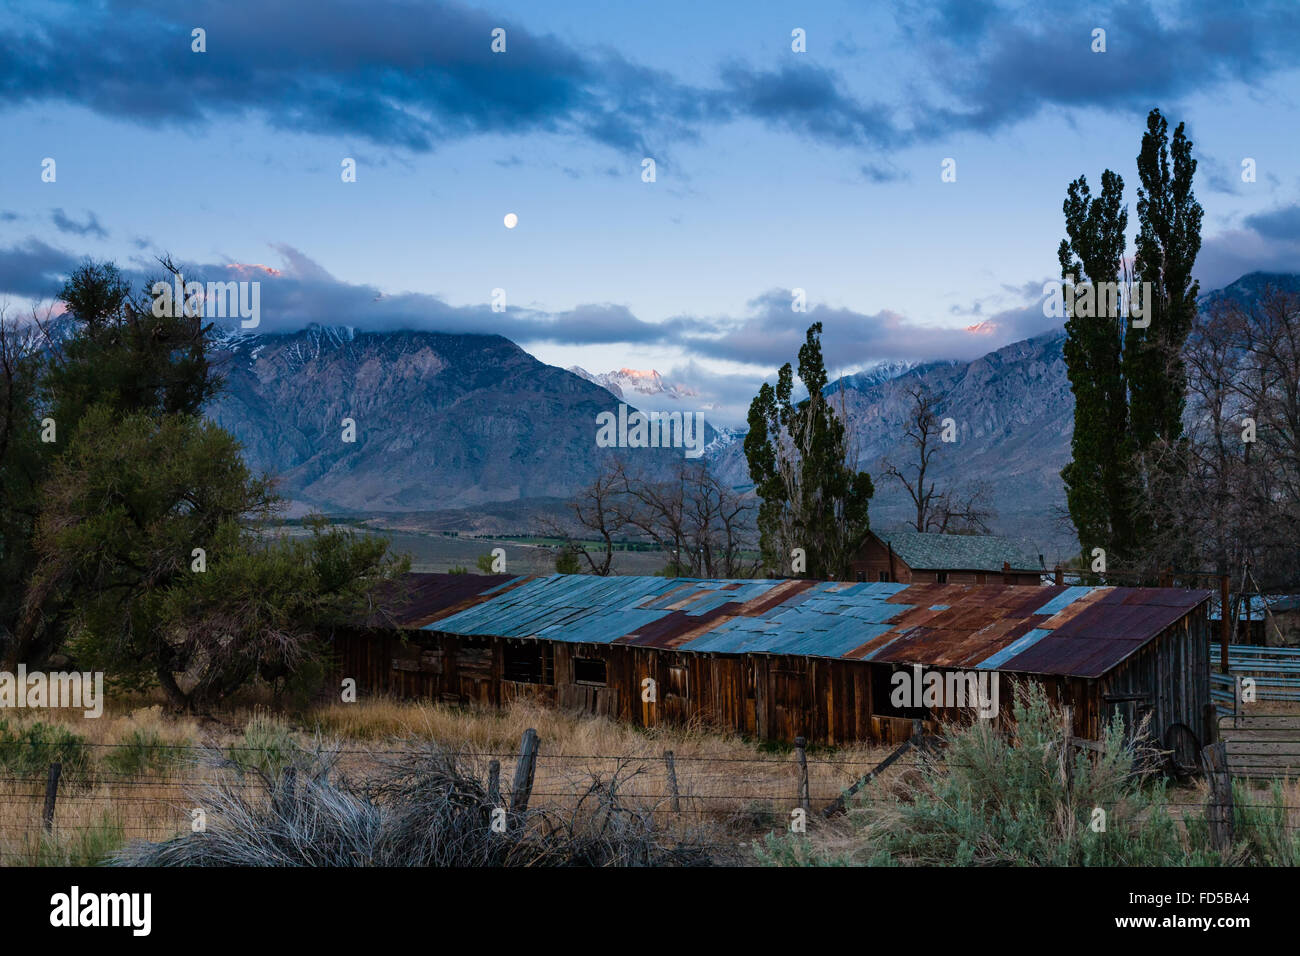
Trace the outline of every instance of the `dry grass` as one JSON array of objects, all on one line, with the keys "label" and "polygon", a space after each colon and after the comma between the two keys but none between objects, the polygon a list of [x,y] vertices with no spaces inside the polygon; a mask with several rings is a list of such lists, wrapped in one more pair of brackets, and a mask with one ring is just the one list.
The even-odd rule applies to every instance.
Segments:
[{"label": "dry grass", "polygon": [[[0,768],[0,863],[7,865],[86,865],[96,863],[127,839],[172,837],[188,824],[189,810],[183,798],[185,784],[196,772],[187,749],[197,741],[200,733],[195,722],[167,719],[159,707],[136,709],[108,711],[99,719],[88,719],[79,711],[51,710],[15,717],[7,715],[8,727],[20,731],[42,724],[65,728],[83,740],[90,767],[84,775],[69,774],[60,780],[52,832],[43,832],[42,820],[47,774],[43,772],[20,773],[12,768]],[[121,757],[133,753],[138,760],[123,763]],[[137,762],[141,769],[130,772]]]},{"label": "dry grass", "polygon": [[[147,697],[111,704],[100,719],[87,719],[78,711],[51,711],[9,720],[13,728],[39,722],[64,727],[85,741],[91,768],[81,777],[65,776],[60,785],[52,835],[44,836],[40,826],[46,775],[35,771],[21,775],[0,769],[0,864],[90,864],[129,840],[162,840],[185,831],[190,825],[194,788],[221,772],[200,762],[198,750],[265,745],[277,736],[304,750],[325,742],[339,749],[338,770],[352,777],[366,777],[380,761],[432,741],[460,753],[486,777],[490,760],[499,761],[502,802],[508,802],[521,737],[527,727],[536,729],[541,741],[530,806],[574,810],[585,793],[616,780],[621,800],[654,813],[655,825],[687,839],[740,843],[787,824],[799,798],[799,769],[794,753],[698,727],[665,727],[647,731],[604,718],[578,715],[523,701],[498,710],[380,699],[315,707],[290,725],[256,706],[237,707],[215,717],[175,719]],[[889,748],[860,746],[808,753],[812,817],[888,753]],[[664,752],[673,751],[679,798],[674,805]]]},{"label": "dry grass", "polygon": [[[535,800],[564,806],[596,780],[621,770],[623,796],[678,820],[678,825],[730,819],[739,833],[749,834],[787,825],[790,811],[798,806],[800,768],[793,753],[701,727],[664,726],[647,730],[606,718],[581,715],[521,700],[500,709],[480,709],[376,698],[352,704],[332,704],[311,711],[307,724],[325,734],[351,740],[371,741],[376,750],[400,750],[404,739],[432,740],[458,749],[483,765],[494,758],[501,762],[502,789],[508,788],[524,730],[534,727],[541,741],[533,791]],[[893,750],[888,747],[859,745],[845,748],[815,750],[808,754],[810,804],[815,814]],[[673,751],[680,810],[675,812],[664,751]]]}]

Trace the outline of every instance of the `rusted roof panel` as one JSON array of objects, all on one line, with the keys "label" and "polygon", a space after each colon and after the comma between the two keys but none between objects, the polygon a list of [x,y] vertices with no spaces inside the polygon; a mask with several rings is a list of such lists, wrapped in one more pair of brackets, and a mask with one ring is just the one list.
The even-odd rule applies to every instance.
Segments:
[{"label": "rusted roof panel", "polygon": [[406,600],[391,617],[398,627],[421,628],[456,634],[631,645],[705,653],[794,655],[916,664],[939,667],[1090,677],[1105,673],[1206,600],[1211,592],[1152,588],[1060,587],[822,582],[778,580],[712,580],[566,575],[509,578],[472,575],[409,575]]}]

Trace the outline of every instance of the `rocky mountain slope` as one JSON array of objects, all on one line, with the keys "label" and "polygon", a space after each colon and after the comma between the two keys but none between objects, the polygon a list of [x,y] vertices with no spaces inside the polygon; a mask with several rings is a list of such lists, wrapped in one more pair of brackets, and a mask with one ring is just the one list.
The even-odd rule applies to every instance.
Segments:
[{"label": "rocky mountain slope", "polygon": [[[227,382],[208,414],[242,440],[250,465],[280,475],[282,493],[299,506],[335,511],[423,511],[539,497],[566,497],[595,476],[606,451],[595,447],[596,414],[617,409],[618,402],[608,391],[562,369],[543,364],[503,337],[408,331],[372,333],[314,326],[289,335],[231,334],[220,340],[213,356]],[[643,461],[665,463],[681,456],[682,452],[642,448]],[[344,418],[355,421],[355,442],[344,442]]]}]

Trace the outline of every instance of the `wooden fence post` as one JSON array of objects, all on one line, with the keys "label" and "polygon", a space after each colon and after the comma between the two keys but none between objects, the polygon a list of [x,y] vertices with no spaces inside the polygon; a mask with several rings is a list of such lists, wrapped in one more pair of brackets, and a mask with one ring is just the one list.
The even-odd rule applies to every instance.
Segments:
[{"label": "wooden fence post", "polygon": [[1054,584],[1057,586],[1064,586],[1064,572],[1062,567],[1058,562],[1054,569]]},{"label": "wooden fence post", "polygon": [[1209,826],[1212,845],[1218,851],[1225,852],[1231,848],[1233,841],[1233,823],[1234,813],[1231,777],[1228,766],[1225,743],[1220,742],[1203,749],[1202,756],[1210,789],[1209,801],[1206,810],[1206,819]]},{"label": "wooden fence post", "polygon": [[58,786],[61,774],[61,762],[55,762],[50,765],[48,773],[43,812],[43,827],[47,833],[51,832],[54,816]]},{"label": "wooden fence post", "polygon": [[800,736],[795,738],[796,755],[800,768],[800,778],[799,797],[800,805],[806,813],[810,809],[809,781],[805,747],[806,747],[806,738]]},{"label": "wooden fence post", "polygon": [[666,750],[664,754],[667,770],[669,787],[672,799],[672,807],[674,811],[680,811],[681,807],[677,777],[675,771],[674,755],[672,750]]},{"label": "wooden fence post", "polygon": [[1073,741],[1072,708],[1066,704],[1062,709],[1062,728],[1063,740],[1060,758],[1060,771],[1066,794],[1067,800],[1072,799],[1073,781]]},{"label": "wooden fence post", "polygon": [[1229,648],[1231,628],[1228,608],[1230,596],[1230,580],[1228,574],[1222,574],[1220,581],[1220,615],[1221,619],[1220,636],[1221,643],[1220,654],[1220,672],[1226,675],[1229,671]]},{"label": "wooden fence post", "polygon": [[496,759],[492,759],[489,764],[488,775],[487,801],[491,807],[496,808],[500,803],[500,761]]},{"label": "wooden fence post", "polygon": [[521,750],[512,785],[512,811],[520,814],[526,812],[533,784],[539,742],[536,730],[529,727],[524,733],[521,742]]}]

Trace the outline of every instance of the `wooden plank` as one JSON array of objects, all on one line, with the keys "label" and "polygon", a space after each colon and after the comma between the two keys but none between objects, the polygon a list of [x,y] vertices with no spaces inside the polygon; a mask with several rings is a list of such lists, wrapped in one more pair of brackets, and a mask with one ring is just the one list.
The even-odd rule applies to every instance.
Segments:
[{"label": "wooden plank", "polygon": [[1227,738],[1226,743],[1228,755],[1277,755],[1300,756],[1300,741],[1269,742],[1251,741],[1241,741]]},{"label": "wooden plank", "polygon": [[1244,729],[1281,729],[1288,728],[1293,730],[1300,731],[1300,715],[1268,715],[1235,717],[1226,715],[1220,718],[1220,726],[1221,730]]}]

